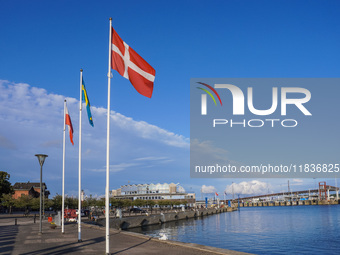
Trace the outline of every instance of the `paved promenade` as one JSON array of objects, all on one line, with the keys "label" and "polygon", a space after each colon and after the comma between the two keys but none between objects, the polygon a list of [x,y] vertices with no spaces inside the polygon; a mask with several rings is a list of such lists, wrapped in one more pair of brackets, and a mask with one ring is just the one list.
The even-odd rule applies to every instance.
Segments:
[{"label": "paved promenade", "polygon": [[[65,234],[61,234],[61,228],[51,229],[49,222],[43,221],[43,234],[38,236],[39,228],[39,218],[34,225],[33,218],[18,218],[17,222],[17,226],[14,225],[15,217],[11,218],[7,217],[0,217],[0,254],[24,254],[28,255],[47,254],[105,254],[105,229],[97,226],[82,224],[82,242],[78,243],[78,231],[77,224],[71,224],[65,225]],[[155,254],[168,255],[166,254],[205,255],[222,254],[241,255],[246,253],[237,252],[194,244],[189,244],[171,241],[162,241],[142,235],[129,232],[122,232],[112,229],[110,232],[110,254]]]}]

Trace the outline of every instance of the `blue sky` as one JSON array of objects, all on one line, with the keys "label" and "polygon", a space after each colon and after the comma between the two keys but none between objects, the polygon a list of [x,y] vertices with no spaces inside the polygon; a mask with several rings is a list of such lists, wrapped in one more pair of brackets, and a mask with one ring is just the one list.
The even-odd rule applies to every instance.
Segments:
[{"label": "blue sky", "polygon": [[[127,183],[170,182],[181,183],[187,191],[200,191],[202,185],[213,186],[220,192],[233,181],[237,183],[244,180],[215,179],[190,179],[189,174],[189,100],[189,90],[190,78],[199,77],[339,77],[339,30],[340,20],[338,16],[340,4],[336,1],[136,1],[122,2],[110,1],[1,1],[0,12],[0,61],[0,88],[1,92],[0,113],[0,169],[11,173],[11,182],[39,181],[39,166],[34,154],[45,153],[49,155],[44,168],[44,179],[52,194],[61,193],[62,117],[63,98],[68,98],[69,109],[75,130],[75,147],[67,146],[66,193],[77,194],[78,113],[77,102],[79,95],[79,69],[83,68],[86,85],[93,109],[94,128],[89,126],[83,116],[83,187],[88,194],[104,195],[105,177],[105,150],[106,122],[104,110],[107,104],[107,86],[109,17],[113,17],[113,26],[125,42],[149,62],[157,70],[153,96],[151,100],[138,94],[129,82],[113,71],[111,106],[113,113],[111,140],[111,189]],[[286,180],[260,180],[271,185],[276,192]],[[300,186],[314,185],[314,180],[296,180]]]}]

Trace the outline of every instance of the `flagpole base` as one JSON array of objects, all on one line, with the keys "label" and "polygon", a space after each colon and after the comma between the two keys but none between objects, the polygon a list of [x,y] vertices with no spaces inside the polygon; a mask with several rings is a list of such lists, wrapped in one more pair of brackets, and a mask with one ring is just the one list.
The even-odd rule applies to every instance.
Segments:
[{"label": "flagpole base", "polygon": [[83,241],[80,239],[78,239],[78,243],[81,243]]}]

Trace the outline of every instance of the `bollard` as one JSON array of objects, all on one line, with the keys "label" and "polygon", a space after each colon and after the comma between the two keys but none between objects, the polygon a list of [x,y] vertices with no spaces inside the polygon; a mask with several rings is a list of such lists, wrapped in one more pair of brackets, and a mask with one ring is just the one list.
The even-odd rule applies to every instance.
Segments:
[{"label": "bollard", "polygon": [[17,219],[15,217],[15,225],[17,225]]}]

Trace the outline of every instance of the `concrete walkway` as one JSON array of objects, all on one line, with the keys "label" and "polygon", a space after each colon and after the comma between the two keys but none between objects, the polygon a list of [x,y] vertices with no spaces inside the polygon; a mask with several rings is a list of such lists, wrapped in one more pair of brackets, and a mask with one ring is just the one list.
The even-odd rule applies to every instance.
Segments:
[{"label": "concrete walkway", "polygon": [[[51,229],[50,224],[44,221],[43,226],[43,234],[38,236],[39,226],[39,222],[33,224],[32,219],[25,221],[18,219],[18,225],[4,224],[0,218],[0,254],[23,254],[27,255],[46,254],[105,254],[105,229],[97,226],[82,224],[82,242],[78,243],[78,229],[77,224],[71,224],[65,225],[65,234],[61,234],[61,228]],[[194,244],[190,244],[171,241],[162,241],[139,234],[128,232],[122,232],[112,229],[110,232],[110,254],[158,254],[165,255],[170,254],[201,255],[224,254],[239,255],[247,253],[237,252]]]}]

